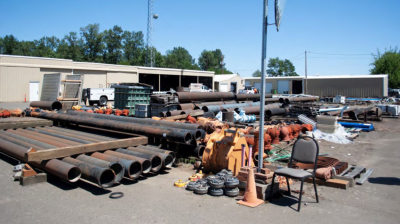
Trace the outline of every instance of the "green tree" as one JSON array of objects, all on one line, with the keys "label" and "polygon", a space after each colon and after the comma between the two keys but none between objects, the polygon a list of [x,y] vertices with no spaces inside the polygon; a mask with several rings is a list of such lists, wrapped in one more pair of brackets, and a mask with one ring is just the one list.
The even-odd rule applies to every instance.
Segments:
[{"label": "green tree", "polygon": [[7,35],[3,38],[2,43],[3,41],[2,53],[5,54],[12,55],[16,54],[18,50],[17,50],[19,46],[19,42],[16,37],[15,37],[12,35]]},{"label": "green tree", "polygon": [[4,49],[3,44],[3,39],[4,38],[0,37],[0,54],[3,54],[3,47]]},{"label": "green tree", "polygon": [[267,67],[268,67],[267,72],[268,75],[272,77],[289,76],[298,76],[298,75],[295,71],[295,67],[292,63],[292,62],[286,59],[285,60],[281,60],[277,57],[275,58],[270,58]]},{"label": "green tree", "polygon": [[17,50],[17,54],[19,55],[28,56],[34,56],[34,52],[36,48],[35,42],[33,41],[20,41],[19,46]]},{"label": "green tree", "polygon": [[203,50],[198,60],[198,63],[200,67],[203,71],[207,71],[210,69],[215,69],[216,66],[218,62],[215,58],[215,57],[212,51]]},{"label": "green tree", "polygon": [[103,33],[100,33],[99,29],[99,25],[100,24],[96,23],[94,24],[90,24],[85,27],[80,28],[81,35],[83,39],[83,44],[84,54],[86,61],[93,62],[102,62],[103,51],[104,47],[103,38]]},{"label": "green tree", "polygon": [[[222,74],[221,68],[212,68],[207,71],[214,71],[215,73],[215,75],[219,75]],[[225,69],[224,68],[223,74],[233,74],[233,72],[229,71],[231,70]]]},{"label": "green tree", "polygon": [[106,30],[103,32],[105,47],[105,51],[103,55],[104,61],[105,62],[111,64],[116,64],[120,62],[122,58],[122,44],[123,32],[122,28],[116,25],[112,29]]},{"label": "green tree", "polygon": [[60,42],[59,46],[57,49],[57,57],[59,58],[70,59],[74,61],[82,61],[83,59],[83,42],[82,38],[79,38],[76,32],[70,32],[69,34],[64,36],[64,37]]},{"label": "green tree", "polygon": [[262,75],[260,70],[259,69],[255,71],[252,75],[254,77],[261,77],[261,75]]},{"label": "green tree", "polygon": [[144,50],[144,36],[142,32],[142,31],[135,32],[135,31],[129,32],[131,31],[124,31],[122,38],[123,59],[120,63],[120,64],[131,65],[138,65],[136,66],[143,65],[141,63]]},{"label": "green tree", "polygon": [[35,46],[33,53],[34,56],[43,57],[48,57],[52,58],[56,57],[56,51],[60,41],[59,39],[53,36],[51,37],[42,37],[42,38],[38,40],[34,40]]},{"label": "green tree", "polygon": [[385,51],[383,54],[378,50],[376,55],[374,55],[374,62],[370,64],[374,67],[370,70],[371,75],[372,74],[388,74],[389,80],[389,87],[392,88],[400,88],[400,51],[397,46],[396,48],[391,48],[388,50],[385,49]]},{"label": "green tree", "polygon": [[165,59],[165,64],[167,68],[187,69],[192,69],[192,65],[195,64],[195,61],[190,54],[185,48],[181,47],[174,47],[173,50],[169,50],[166,52]]}]

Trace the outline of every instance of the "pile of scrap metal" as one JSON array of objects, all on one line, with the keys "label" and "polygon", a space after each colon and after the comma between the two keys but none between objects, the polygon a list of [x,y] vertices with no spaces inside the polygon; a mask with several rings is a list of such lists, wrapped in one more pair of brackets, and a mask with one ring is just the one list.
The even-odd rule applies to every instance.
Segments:
[{"label": "pile of scrap metal", "polygon": [[[18,160],[26,162],[39,169],[70,182],[75,182],[82,178],[95,184],[103,188],[108,188],[121,181],[124,176],[126,179],[135,180],[142,174],[159,172],[163,168],[167,168],[171,167],[175,159],[175,155],[173,152],[149,145],[138,145],[134,147],[120,147],[118,146],[129,145],[130,139],[126,141],[122,139],[118,138],[122,134],[111,133],[97,129],[96,130],[87,128],[83,131],[52,126],[54,127],[42,127],[0,131],[0,151]],[[42,157],[31,157],[32,153],[41,153]],[[85,154],[80,151],[89,148],[94,148]],[[141,140],[147,139],[141,136]],[[105,144],[109,148],[103,148]],[[112,150],[115,146],[117,150]]]},{"label": "pile of scrap metal", "polygon": [[11,112],[8,110],[0,109],[0,118],[6,118],[11,117]]}]

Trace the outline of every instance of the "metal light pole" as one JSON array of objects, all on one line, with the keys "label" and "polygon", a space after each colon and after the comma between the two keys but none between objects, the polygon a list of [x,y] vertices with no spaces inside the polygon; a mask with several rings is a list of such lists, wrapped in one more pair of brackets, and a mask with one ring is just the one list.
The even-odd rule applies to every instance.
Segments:
[{"label": "metal light pole", "polygon": [[258,172],[260,172],[263,167],[263,163],[264,143],[264,118],[265,110],[264,112],[265,102],[265,89],[266,65],[267,45],[267,41],[268,11],[268,0],[264,0],[263,12],[263,16],[262,47],[262,51],[261,74],[261,78],[260,101],[260,107],[259,130],[259,141],[258,158],[259,156],[258,165]]},{"label": "metal light pole", "polygon": [[309,93],[308,92],[308,88],[307,90],[308,86],[307,73],[307,51],[305,51],[305,94]]}]

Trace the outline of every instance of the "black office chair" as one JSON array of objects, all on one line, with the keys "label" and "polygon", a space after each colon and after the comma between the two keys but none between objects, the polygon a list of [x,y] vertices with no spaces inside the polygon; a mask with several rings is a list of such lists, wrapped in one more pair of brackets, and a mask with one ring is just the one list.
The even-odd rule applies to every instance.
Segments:
[{"label": "black office chair", "polygon": [[[315,195],[317,203],[319,202],[316,185],[315,177],[315,173],[317,166],[318,156],[319,152],[319,148],[318,144],[314,138],[306,136],[298,139],[294,144],[292,151],[291,157],[289,163],[289,168],[283,168],[279,169],[274,172],[270,194],[270,201],[272,201],[273,188],[275,176],[277,175],[286,177],[288,190],[291,196],[291,192],[288,178],[299,179],[301,180],[301,185],[299,197],[298,208],[298,212],[300,211],[301,201],[303,189],[304,180],[307,178],[313,178],[314,187],[315,191]],[[302,169],[297,169],[291,168],[293,159],[294,160],[301,163],[314,164],[314,168],[312,173],[306,171]]]}]

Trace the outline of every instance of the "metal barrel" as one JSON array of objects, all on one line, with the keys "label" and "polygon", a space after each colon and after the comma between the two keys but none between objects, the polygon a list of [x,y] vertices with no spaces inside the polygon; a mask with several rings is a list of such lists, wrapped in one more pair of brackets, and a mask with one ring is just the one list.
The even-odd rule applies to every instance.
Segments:
[{"label": "metal barrel", "polygon": [[[39,117],[47,119],[69,122],[78,124],[91,126],[121,131],[137,133],[137,134],[154,136],[155,137],[164,138],[168,139],[172,141],[183,142],[191,142],[192,138],[191,133],[187,132],[176,131],[176,129],[164,127],[162,126],[160,127],[148,125],[138,125],[134,123],[123,122],[112,120],[98,119],[81,116],[77,116],[65,114],[40,113]],[[112,117],[108,115],[104,116]],[[146,118],[142,120],[147,120]]]},{"label": "metal barrel", "polygon": [[115,182],[118,183],[119,183],[121,179],[122,179],[125,172],[125,168],[118,162],[110,162],[106,161],[96,158],[81,154],[82,155],[77,156],[76,159],[90,164],[104,168],[108,168],[112,170],[114,172],[115,176]]},{"label": "metal barrel", "polygon": [[53,129],[45,127],[35,127],[35,129],[38,129],[51,132],[54,133],[59,134],[70,137],[81,140],[85,140],[89,142],[99,142],[102,140],[96,139],[95,139],[79,135],[81,134],[80,132],[76,132],[76,134],[66,133],[68,132],[62,132],[62,130],[54,129],[53,127]]},{"label": "metal barrel", "polygon": [[31,133],[26,133],[19,131],[12,130],[8,129],[6,132],[12,133],[18,135],[31,139],[43,142],[49,144],[59,147],[64,147],[69,146],[68,144],[57,141],[51,140],[47,138],[39,137],[38,134],[34,133],[30,134]]},{"label": "metal barrel", "polygon": [[69,135],[64,135],[52,132],[51,131],[41,130],[37,128],[27,128],[25,129],[31,131],[36,132],[47,135],[59,138],[62,138],[71,141],[83,144],[87,144],[94,143],[93,141],[88,141],[72,137],[68,136]]},{"label": "metal barrel", "polygon": [[149,125],[165,126],[169,127],[187,129],[191,130],[200,128],[200,125],[196,124],[179,123],[175,122],[164,121],[158,120],[146,119],[129,117],[113,116],[101,114],[88,113],[70,110],[69,111],[68,109],[67,114],[83,116],[87,117],[91,117],[100,118],[108,120],[123,121],[129,123],[137,123]]},{"label": "metal barrel", "polygon": [[186,104],[181,104],[177,105],[177,109],[180,110],[194,109],[195,105],[196,104],[190,103],[184,103]]},{"label": "metal barrel", "polygon": [[117,162],[123,165],[124,166],[125,176],[126,177],[132,179],[136,179],[141,175],[142,171],[142,167],[140,162],[135,160],[130,160],[124,159],[117,157],[109,155],[102,153],[96,152],[91,155],[91,157],[92,157],[106,161],[111,162]]},{"label": "metal barrel", "polygon": [[151,163],[148,159],[141,158],[136,156],[129,155],[122,153],[117,152],[110,150],[108,150],[103,153],[105,154],[128,160],[134,160],[140,162],[142,169],[142,173],[146,174],[146,173],[150,172],[151,168],[152,168]]},{"label": "metal barrel", "polygon": [[[260,101],[261,95],[259,94],[236,94],[236,100],[239,101],[256,100]],[[265,98],[272,98],[273,95],[271,94],[265,94]]]},{"label": "metal barrel", "polygon": [[287,113],[287,109],[285,108],[274,108],[270,109],[266,110],[266,111],[265,115],[269,117],[273,116],[271,115],[285,114]]},{"label": "metal barrel", "polygon": [[0,134],[3,135],[11,137],[24,142],[31,144],[36,145],[45,149],[57,148],[57,146],[48,144],[40,141],[28,138],[17,134],[11,133],[4,131],[0,131]]},{"label": "metal barrel", "polygon": [[62,108],[62,104],[58,101],[33,101],[30,103],[30,107],[37,107],[46,110],[61,110]]},{"label": "metal barrel", "polygon": [[287,97],[289,98],[285,98],[284,100],[286,104],[289,104],[293,102],[300,102],[315,101],[319,98],[317,97]]},{"label": "metal barrel", "polygon": [[97,166],[69,157],[64,157],[62,161],[76,166],[81,169],[82,173],[82,178],[94,183],[98,184],[101,188],[107,188],[112,187],[115,181],[115,173],[110,169]]},{"label": "metal barrel", "polygon": [[63,127],[55,126],[51,126],[49,127],[42,127],[45,129],[49,128],[51,129],[55,129],[55,130],[76,135],[77,133],[79,136],[92,138],[94,139],[98,139],[100,141],[110,141],[117,140],[117,138],[110,137],[98,134],[89,133],[72,129],[67,128]]},{"label": "metal barrel", "polygon": [[158,155],[162,160],[162,167],[167,168],[171,168],[174,161],[174,157],[173,157],[169,154],[162,153],[149,150],[145,148],[138,146],[134,147],[129,147],[126,149],[131,150],[154,155]]},{"label": "metal barrel", "polygon": [[158,172],[162,167],[162,160],[160,156],[153,154],[138,152],[126,149],[120,148],[119,148],[115,151],[117,152],[130,155],[135,156],[142,158],[148,159],[151,163],[151,171],[154,172]]},{"label": "metal barrel", "polygon": [[169,111],[166,113],[167,117],[173,116],[180,115],[182,111],[174,110],[176,111]]},{"label": "metal barrel", "polygon": [[[79,179],[81,175],[81,171],[78,167],[68,164],[56,159],[52,159],[47,161],[35,162],[29,162],[34,166],[39,168],[44,171],[52,174],[70,182],[75,182]],[[22,161],[25,161],[25,154],[30,149],[8,141],[4,139],[0,139],[0,151]]]},{"label": "metal barrel", "polygon": [[178,92],[174,93],[178,98],[180,103],[187,103],[195,101],[217,101],[230,100],[234,100],[235,98],[235,94],[231,92]]}]

